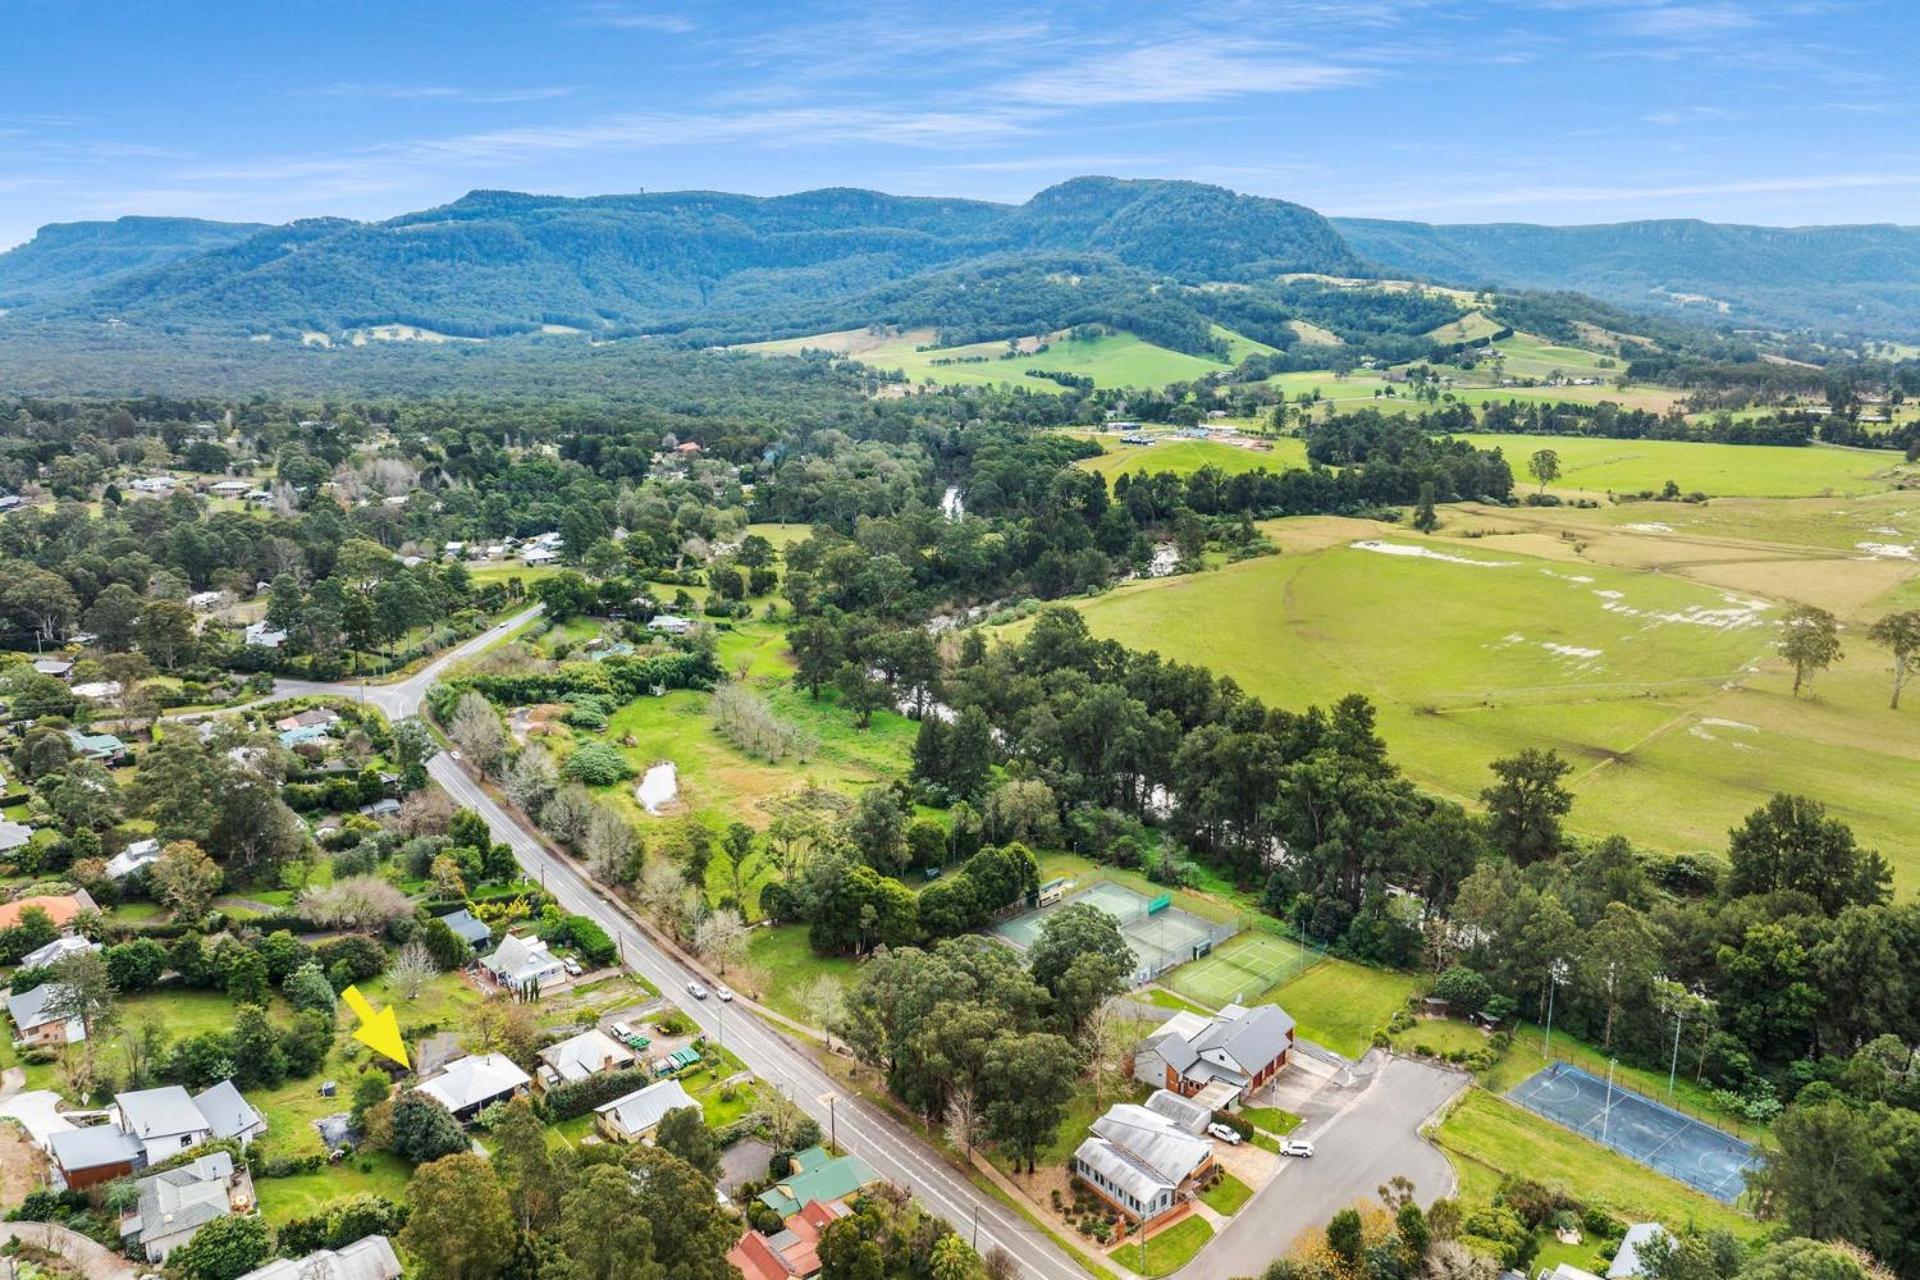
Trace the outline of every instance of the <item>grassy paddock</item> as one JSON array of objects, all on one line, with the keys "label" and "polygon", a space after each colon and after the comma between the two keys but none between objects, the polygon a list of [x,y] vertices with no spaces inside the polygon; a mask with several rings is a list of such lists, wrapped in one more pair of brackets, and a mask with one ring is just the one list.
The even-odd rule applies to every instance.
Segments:
[{"label": "grassy paddock", "polygon": [[1634,492],[1659,489],[1671,478],[1686,492],[1701,491],[1713,496],[1778,497],[1868,493],[1889,488],[1891,475],[1902,468],[1898,454],[1823,447],[1755,446],[1577,437],[1475,434],[1458,437],[1480,448],[1499,448],[1509,461],[1519,487],[1532,489],[1526,470],[1527,460],[1536,450],[1551,449],[1559,455],[1562,475],[1548,487],[1555,490]]},{"label": "grassy paddock", "polygon": [[761,1002],[806,1025],[813,1025],[816,1015],[805,1005],[807,994],[816,981],[825,976],[845,987],[851,984],[857,974],[857,964],[847,957],[819,957],[812,952],[804,925],[782,925],[754,930],[749,942],[747,967],[749,979]]},{"label": "grassy paddock", "polygon": [[[1819,798],[1892,862],[1903,889],[1920,877],[1920,839],[1902,815],[1905,797],[1920,787],[1920,755],[1908,713],[1888,710],[1884,654],[1854,635],[1845,659],[1816,683],[1814,698],[1794,698],[1773,645],[1782,608],[1769,597],[1776,582],[1801,583],[1831,604],[1867,601],[1846,616],[1865,619],[1920,595],[1911,564],[1829,552],[1805,565],[1764,559],[1775,552],[1707,542],[1674,548],[1671,533],[1625,527],[1662,521],[1672,504],[1639,504],[1639,521],[1597,526],[1533,520],[1531,513],[1449,513],[1443,536],[1431,538],[1370,522],[1316,517],[1265,524],[1284,553],[1196,575],[1129,584],[1079,604],[1094,635],[1209,667],[1272,705],[1297,709],[1357,691],[1371,698],[1392,755],[1422,787],[1472,806],[1490,778],[1488,763],[1528,746],[1555,750],[1574,765],[1572,829],[1594,837],[1618,832],[1652,850],[1720,852],[1729,830],[1784,783]],[[1875,501],[1869,527],[1902,530],[1900,510]],[[1794,526],[1818,522],[1807,504],[1795,504]],[[1403,550],[1394,555],[1353,545],[1370,539]],[[1471,540],[1456,535],[1485,528],[1512,534]],[[1699,508],[1678,508],[1672,519],[1698,518]],[[1596,527],[1587,559],[1577,549]],[[1416,620],[1411,631],[1382,619]]]},{"label": "grassy paddock", "polygon": [[1151,445],[1128,445],[1106,436],[1098,440],[1105,451],[1097,457],[1083,460],[1076,465],[1105,476],[1110,482],[1121,475],[1169,472],[1185,477],[1208,465],[1230,475],[1264,469],[1275,473],[1306,466],[1305,442],[1293,437],[1279,437],[1267,442],[1268,448],[1254,448],[1208,440],[1170,439]]}]

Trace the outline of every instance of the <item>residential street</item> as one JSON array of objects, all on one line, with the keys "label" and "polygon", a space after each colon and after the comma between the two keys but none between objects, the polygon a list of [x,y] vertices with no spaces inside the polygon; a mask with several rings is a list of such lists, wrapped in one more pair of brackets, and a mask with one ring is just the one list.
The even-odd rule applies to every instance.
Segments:
[{"label": "residential street", "polygon": [[[741,1007],[684,998],[688,981],[710,977],[692,972],[660,948],[568,862],[557,857],[488,795],[447,753],[433,757],[427,770],[456,803],[483,815],[497,839],[509,843],[525,872],[551,892],[565,909],[595,919],[619,944],[624,962],[674,1000],[707,1032],[829,1129],[835,1141],[943,1217],[983,1251],[999,1245],[1016,1257],[1027,1280],[1084,1280],[1086,1272],[1038,1228],[960,1175],[899,1122],[857,1099],[840,1097],[833,1082],[808,1054]],[[1314,1160],[1290,1160],[1181,1275],[1181,1280],[1217,1280],[1256,1275],[1300,1233],[1398,1174],[1414,1179],[1423,1203],[1452,1190],[1452,1172],[1443,1156],[1418,1136],[1418,1126],[1463,1084],[1463,1077],[1420,1064],[1377,1057],[1378,1069],[1346,1088],[1328,1087],[1315,1092],[1300,1132],[1320,1148]],[[402,681],[381,686],[277,681],[275,696],[314,694],[363,698],[393,718],[416,713],[428,687],[450,664],[482,651],[539,613],[536,606],[476,637]]]}]

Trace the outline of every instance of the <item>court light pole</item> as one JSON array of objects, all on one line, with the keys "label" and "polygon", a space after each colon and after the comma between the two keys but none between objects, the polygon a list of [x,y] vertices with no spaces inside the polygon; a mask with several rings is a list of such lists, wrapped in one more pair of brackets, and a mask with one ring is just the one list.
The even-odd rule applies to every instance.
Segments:
[{"label": "court light pole", "polygon": [[1549,1002],[1542,1055],[1551,1063],[1551,1031],[1555,997],[1558,986],[1566,980],[1569,970],[1567,963],[1562,959],[1557,958],[1548,965],[1549,989]]}]

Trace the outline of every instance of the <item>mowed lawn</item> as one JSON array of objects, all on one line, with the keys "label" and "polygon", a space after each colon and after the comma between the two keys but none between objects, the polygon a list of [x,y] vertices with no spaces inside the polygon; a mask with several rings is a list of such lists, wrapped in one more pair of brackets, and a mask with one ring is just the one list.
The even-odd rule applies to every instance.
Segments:
[{"label": "mowed lawn", "polygon": [[1577,437],[1476,434],[1459,436],[1480,448],[1500,449],[1515,473],[1516,487],[1528,492],[1537,487],[1528,477],[1527,461],[1537,450],[1550,449],[1559,454],[1561,474],[1549,490],[1635,492],[1660,489],[1671,478],[1684,492],[1737,497],[1787,497],[1870,493],[1890,487],[1890,474],[1902,463],[1897,453],[1816,446],[1743,446],[1677,441],[1640,441]]},{"label": "mowed lawn", "polygon": [[1280,437],[1264,442],[1266,448],[1250,448],[1208,440],[1170,439],[1151,445],[1126,445],[1109,436],[1098,439],[1105,452],[1075,465],[1108,477],[1109,482],[1123,474],[1173,473],[1185,477],[1209,465],[1231,476],[1260,469],[1277,472],[1306,466],[1305,442],[1295,437]]},{"label": "mowed lawn", "polygon": [[[1310,548],[1201,574],[1130,584],[1079,604],[1095,635],[1212,668],[1272,704],[1296,710],[1358,692],[1373,700],[1391,754],[1420,785],[1472,805],[1491,777],[1488,763],[1524,747],[1553,748],[1575,765],[1573,828],[1592,835],[1619,833],[1656,850],[1724,850],[1727,830],[1781,788],[1818,796],[1893,862],[1904,889],[1920,880],[1920,835],[1900,812],[1920,787],[1920,738],[1908,713],[1886,709],[1885,657],[1850,631],[1848,658],[1816,684],[1816,699],[1796,698],[1773,650],[1782,609],[1754,596],[1674,576],[1525,554],[1505,539],[1432,538],[1345,522],[1331,547],[1302,536],[1330,522],[1282,521],[1269,526],[1284,543]],[[1381,541],[1401,553],[1359,549],[1355,541]]]},{"label": "mowed lawn", "polygon": [[1357,1061],[1371,1045],[1373,1033],[1383,1028],[1392,1014],[1402,1008],[1409,997],[1423,989],[1419,977],[1364,966],[1329,957],[1314,968],[1262,994],[1259,1001],[1276,1003],[1297,1020],[1297,1035]]}]

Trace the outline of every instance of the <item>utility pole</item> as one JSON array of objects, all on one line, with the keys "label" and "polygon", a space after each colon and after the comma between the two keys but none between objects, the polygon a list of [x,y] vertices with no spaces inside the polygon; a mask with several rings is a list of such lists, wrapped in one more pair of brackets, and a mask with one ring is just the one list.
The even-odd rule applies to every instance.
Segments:
[{"label": "utility pole", "polygon": [[836,1106],[837,1096],[830,1094],[828,1098],[830,1118],[830,1145],[837,1147],[837,1113]]},{"label": "utility pole", "polygon": [[1610,1058],[1607,1082],[1607,1099],[1603,1114],[1603,1125],[1602,1144],[1607,1145],[1610,1128],[1610,1117],[1613,1098],[1614,1070],[1617,1059]]}]

